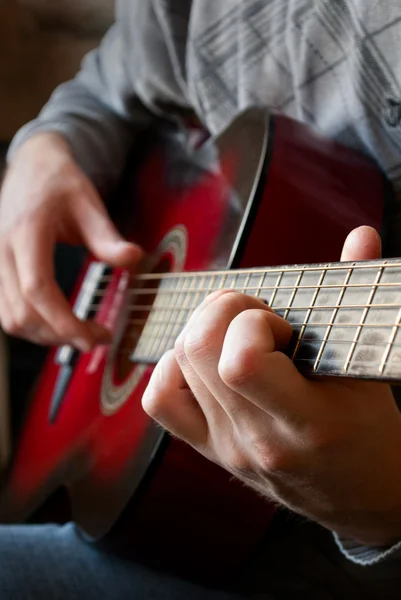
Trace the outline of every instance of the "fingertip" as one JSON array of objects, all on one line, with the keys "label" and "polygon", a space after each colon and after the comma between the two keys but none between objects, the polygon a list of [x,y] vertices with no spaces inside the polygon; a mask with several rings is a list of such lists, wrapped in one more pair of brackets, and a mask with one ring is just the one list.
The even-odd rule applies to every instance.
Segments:
[{"label": "fingertip", "polygon": [[88,321],[86,324],[95,343],[102,344],[109,344],[112,340],[112,334],[106,327],[101,324],[94,321]]},{"label": "fingertip", "polygon": [[345,241],[341,257],[342,262],[343,261],[373,260],[381,257],[382,245],[380,234],[372,227],[368,226],[360,226],[349,233]]},{"label": "fingertip", "polygon": [[109,257],[108,262],[114,266],[125,267],[136,265],[143,257],[144,253],[142,249],[138,246],[136,244],[125,241],[120,241],[109,245],[105,245],[104,250]]}]

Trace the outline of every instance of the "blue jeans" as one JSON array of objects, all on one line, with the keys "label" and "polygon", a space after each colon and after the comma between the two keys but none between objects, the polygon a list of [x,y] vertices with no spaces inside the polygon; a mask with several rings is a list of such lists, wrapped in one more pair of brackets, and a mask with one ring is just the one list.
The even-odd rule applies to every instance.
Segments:
[{"label": "blue jeans", "polygon": [[1,600],[181,600],[238,600],[245,598],[255,600],[344,600],[399,599],[401,586],[399,564],[368,568],[355,568],[337,552],[324,531],[306,523],[294,527],[290,524],[276,530],[240,580],[235,592],[206,589],[188,582],[150,570],[131,561],[103,551],[98,546],[85,542],[71,523],[63,526],[46,525],[0,526],[0,596]]},{"label": "blue jeans", "polygon": [[240,596],[223,592],[206,590],[186,582],[163,576],[115,556],[100,551],[94,546],[83,541],[71,523],[61,527],[52,525],[0,527],[0,599],[5,600],[104,600],[136,599],[145,600],[234,600]]}]

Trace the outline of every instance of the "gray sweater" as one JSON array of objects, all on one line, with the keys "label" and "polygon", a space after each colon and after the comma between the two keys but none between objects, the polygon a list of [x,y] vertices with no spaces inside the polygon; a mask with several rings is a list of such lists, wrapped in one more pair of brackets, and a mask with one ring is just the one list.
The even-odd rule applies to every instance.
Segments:
[{"label": "gray sweater", "polygon": [[[401,195],[401,0],[384,0],[380,2],[359,0],[117,0],[117,19],[98,49],[87,56],[77,77],[57,89],[36,120],[23,127],[14,139],[9,152],[9,161],[19,144],[38,131],[57,131],[68,139],[81,166],[100,188],[109,189],[117,182],[134,136],[156,116],[168,117],[188,109],[194,111],[212,134],[217,134],[242,110],[251,105],[262,105],[311,124],[323,134],[373,156],[393,183],[399,204]],[[353,562],[368,565],[387,560],[394,562],[400,551],[399,547],[384,550],[359,548],[350,541],[336,539],[342,551]]]}]

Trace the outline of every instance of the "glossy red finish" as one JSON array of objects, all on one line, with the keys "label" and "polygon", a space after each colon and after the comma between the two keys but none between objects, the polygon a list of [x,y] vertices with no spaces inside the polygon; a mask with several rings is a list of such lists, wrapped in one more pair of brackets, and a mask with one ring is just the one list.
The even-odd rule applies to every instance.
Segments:
[{"label": "glossy red finish", "polygon": [[[141,408],[141,397],[152,372],[148,367],[137,388],[126,403],[110,417],[101,413],[100,399],[107,348],[97,348],[92,354],[80,358],[56,423],[51,426],[48,420],[49,404],[58,369],[51,354],[38,384],[14,457],[9,476],[0,496],[0,516],[3,521],[23,520],[59,485],[66,484],[71,490],[74,517],[86,531],[97,536],[104,535],[127,504],[134,491],[133,477],[137,456],[153,426]],[[206,580],[216,575],[227,576],[243,565],[267,532],[274,508],[250,490],[235,482],[221,469],[205,460],[188,447],[175,440],[162,446],[151,469],[109,539],[111,544],[158,566]],[[254,225],[246,231],[240,265],[244,267],[338,259],[344,237],[355,225],[370,224],[380,228],[383,205],[383,178],[371,164],[340,147],[317,138],[302,126],[286,119],[276,117],[266,167],[267,181],[260,184],[261,197]],[[167,146],[156,151],[141,169],[134,189],[137,200],[132,213],[132,235],[151,253],[170,230],[183,224],[188,232],[188,248],[184,270],[203,270],[216,262],[216,253],[221,251],[221,236],[231,210],[232,194],[218,175],[201,170],[191,174],[189,185],[182,162],[173,162]],[[115,327],[125,296],[116,292],[123,273],[116,271],[97,319]],[[240,147],[241,140],[234,140],[232,146],[238,152],[229,157],[230,168],[249,149]],[[241,210],[236,227],[239,231],[243,214]]]}]

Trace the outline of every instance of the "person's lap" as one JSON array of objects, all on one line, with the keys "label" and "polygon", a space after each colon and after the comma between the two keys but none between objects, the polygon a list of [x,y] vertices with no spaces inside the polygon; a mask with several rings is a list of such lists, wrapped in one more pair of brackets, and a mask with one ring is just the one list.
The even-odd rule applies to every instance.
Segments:
[{"label": "person's lap", "polygon": [[150,600],[235,600],[241,597],[221,591],[212,591],[146,569],[134,563],[100,551],[93,545],[82,540],[71,523],[64,526],[49,525],[27,526],[0,526],[0,597],[5,600],[11,599],[26,600],[82,600],[109,600],[131,599]]},{"label": "person's lap", "polygon": [[84,598],[88,600],[128,599],[153,600],[238,600],[246,598],[256,600],[285,600],[304,598],[311,600],[357,600],[371,598],[394,598],[386,592],[389,581],[380,583],[374,570],[360,568],[358,573],[342,558],[328,542],[325,532],[305,524],[287,527],[281,523],[267,540],[265,545],[251,565],[239,579],[236,593],[220,590],[211,590],[143,567],[134,562],[102,550],[95,544],[86,542],[71,523],[63,526],[42,525],[0,526],[0,598],[10,600],[74,600]]}]

